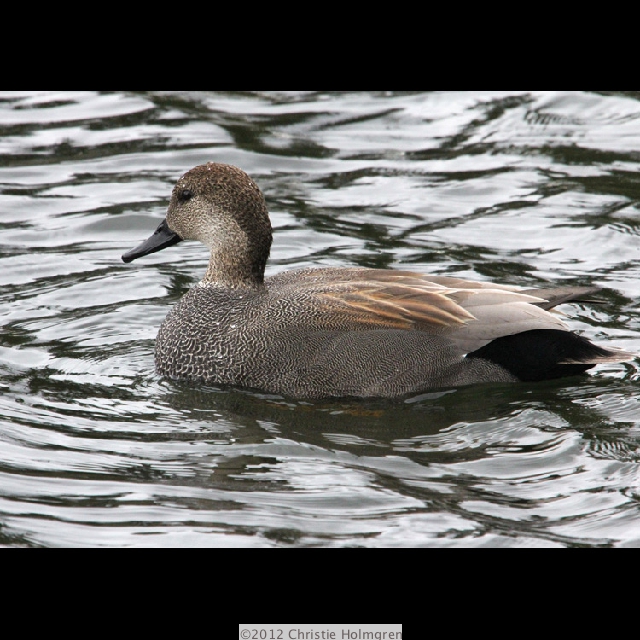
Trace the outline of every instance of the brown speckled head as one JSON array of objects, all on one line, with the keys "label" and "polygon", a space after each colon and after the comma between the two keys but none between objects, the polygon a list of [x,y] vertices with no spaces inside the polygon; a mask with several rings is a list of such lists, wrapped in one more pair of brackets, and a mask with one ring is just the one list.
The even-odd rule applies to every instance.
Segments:
[{"label": "brown speckled head", "polygon": [[184,240],[197,240],[208,246],[211,251],[210,264],[203,282],[234,287],[259,285],[263,283],[265,266],[269,256],[272,240],[272,230],[264,197],[256,183],[243,171],[233,166],[216,163],[210,163],[193,168],[179,179],[173,191],[167,215],[167,226]]}]

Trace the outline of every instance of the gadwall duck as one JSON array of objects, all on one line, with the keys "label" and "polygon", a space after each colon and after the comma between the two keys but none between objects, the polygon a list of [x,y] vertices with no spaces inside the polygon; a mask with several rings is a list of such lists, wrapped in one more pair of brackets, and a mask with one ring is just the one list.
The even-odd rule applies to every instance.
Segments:
[{"label": "gadwall duck", "polygon": [[155,343],[156,372],[172,379],[246,388],[302,399],[337,397],[397,398],[431,389],[489,382],[539,381],[580,374],[600,363],[623,362],[635,357],[633,353],[596,345],[574,333],[549,309],[564,302],[586,302],[595,289],[575,288],[532,290],[405,271],[358,268],[323,268],[292,271],[265,278],[264,273],[272,242],[272,229],[264,197],[255,182],[241,169],[223,164],[212,163],[196,167],[179,179],[173,191],[167,216],[150,239],[122,257],[126,263],[186,240],[198,240],[210,248],[211,256],[205,278],[181,299],[164,320]]}]

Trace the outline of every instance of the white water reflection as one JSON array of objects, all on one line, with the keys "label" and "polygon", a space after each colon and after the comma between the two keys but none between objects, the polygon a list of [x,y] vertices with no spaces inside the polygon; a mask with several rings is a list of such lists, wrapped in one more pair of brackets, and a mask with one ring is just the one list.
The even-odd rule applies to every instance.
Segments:
[{"label": "white water reflection", "polygon": [[251,393],[179,387],[158,379],[153,372],[153,340],[170,306],[203,274],[208,256],[193,243],[150,257],[143,265],[123,266],[118,257],[147,236],[163,216],[174,180],[194,165],[211,160],[235,163],[253,175],[265,192],[276,232],[269,273],[302,266],[353,265],[408,268],[528,286],[544,283],[606,286],[601,307],[568,308],[570,326],[596,340],[640,352],[637,153],[640,133],[640,95],[632,92],[0,92],[0,545],[13,546],[421,546],[633,546],[639,544],[640,442],[636,364],[602,366],[590,377],[531,387],[501,385],[428,394],[405,403],[295,403]]}]

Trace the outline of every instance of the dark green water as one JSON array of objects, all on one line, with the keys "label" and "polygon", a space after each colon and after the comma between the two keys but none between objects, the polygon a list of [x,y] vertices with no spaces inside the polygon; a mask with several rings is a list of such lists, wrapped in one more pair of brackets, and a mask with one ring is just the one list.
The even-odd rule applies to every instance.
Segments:
[{"label": "dark green water", "polygon": [[0,92],[0,546],[640,546],[640,420],[638,363],[602,366],[586,377],[539,385],[497,385],[454,390],[397,403],[371,402],[297,403],[250,393],[181,387],[158,378],[153,371],[153,340],[168,309],[205,273],[206,249],[190,242],[127,267],[119,256],[150,234],[164,214],[173,182],[192,166],[213,160],[239,165],[260,183],[272,212],[275,240],[268,273],[304,266],[352,265],[405,268],[524,286],[575,284],[606,286],[601,307],[564,307],[571,328],[600,342],[640,352],[640,92],[379,92]]}]

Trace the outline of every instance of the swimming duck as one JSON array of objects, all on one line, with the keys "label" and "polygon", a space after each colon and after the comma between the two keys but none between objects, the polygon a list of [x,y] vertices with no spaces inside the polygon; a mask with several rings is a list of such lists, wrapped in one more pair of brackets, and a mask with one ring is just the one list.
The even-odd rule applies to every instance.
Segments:
[{"label": "swimming duck", "polygon": [[492,382],[532,382],[580,374],[600,363],[622,362],[635,358],[633,353],[594,344],[573,332],[550,310],[564,302],[587,302],[597,288],[568,288],[529,290],[444,276],[429,276],[409,271],[340,267],[295,270],[264,278],[272,241],[272,229],[265,200],[257,184],[241,169],[225,164],[211,163],[193,168],[179,179],[173,191],[166,218],[147,241],[122,257],[126,263],[187,240],[201,241],[212,253],[205,277],[174,306],[161,326],[155,343],[156,372],[172,379],[246,388],[302,399],[338,397],[397,398],[431,389]]}]

